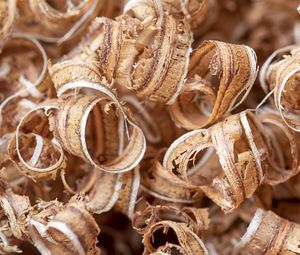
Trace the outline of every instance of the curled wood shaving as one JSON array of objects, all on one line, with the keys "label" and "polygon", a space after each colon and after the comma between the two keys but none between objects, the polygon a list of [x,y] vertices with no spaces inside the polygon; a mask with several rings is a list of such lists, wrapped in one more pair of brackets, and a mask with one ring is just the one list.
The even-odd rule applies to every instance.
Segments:
[{"label": "curled wood shaving", "polygon": [[[99,233],[99,229],[95,221],[85,208],[85,202],[83,197],[73,197],[66,206],[63,205],[57,201],[46,202],[40,201],[35,207],[31,207],[28,198],[13,194],[9,188],[3,186],[5,189],[1,199],[1,206],[9,220],[9,226],[14,236],[22,240],[27,240],[33,243],[42,254],[52,254],[58,252],[61,254],[75,253],[82,254],[100,254],[98,248],[96,248],[96,238]],[[76,218],[80,219],[81,224],[78,224]],[[87,228],[86,232],[82,231]]]},{"label": "curled wood shaving", "polygon": [[[184,80],[186,76],[188,67],[189,56],[191,49],[191,35],[187,24],[183,21],[177,22],[171,15],[164,18],[160,29],[153,29],[154,24],[146,28],[135,38],[127,39],[122,47],[123,50],[130,51],[131,55],[121,54],[119,66],[117,70],[120,72],[116,80],[120,84],[136,92],[138,96],[147,97],[151,100],[162,102],[170,104],[175,100],[184,84]],[[148,37],[150,32],[155,35],[151,38]],[[123,61],[124,57],[130,58]]]},{"label": "curled wood shaving", "polygon": [[[153,224],[149,229],[144,235],[143,241],[145,248],[144,254],[150,254],[157,251],[167,253],[165,254],[170,254],[174,251],[178,251],[181,254],[199,254],[208,255],[208,251],[199,237],[184,223],[178,223],[171,221],[160,221],[160,222]],[[177,239],[178,243],[174,243],[168,242],[164,245],[159,246],[158,248],[154,248],[155,242],[155,233],[160,230],[163,234],[167,234],[170,230],[174,231]],[[150,241],[153,240],[153,242]]]},{"label": "curled wood shaving", "polygon": [[278,216],[274,213],[270,211],[265,211],[261,209],[258,209],[255,214],[245,234],[237,244],[235,245],[234,254],[260,254],[264,253],[269,254],[299,254],[299,241],[297,237],[299,234],[299,225],[295,223],[289,221]]},{"label": "curled wood shaving", "polygon": [[[154,224],[160,221],[167,220],[178,222],[184,222],[199,236],[206,230],[208,229],[209,223],[210,221],[208,216],[208,212],[207,208],[201,209],[190,207],[183,207],[181,210],[175,207],[167,206],[160,206],[162,205],[152,206],[148,205],[146,208],[141,211],[137,211],[133,220],[133,226],[139,233],[144,234],[148,232],[150,227]],[[142,226],[146,223],[146,227]]]},{"label": "curled wood shaving", "polygon": [[270,89],[274,88],[274,85],[272,81],[272,85],[267,83],[267,77],[269,72],[269,68],[272,62],[279,54],[288,53],[288,52],[296,47],[295,45],[290,45],[279,49],[278,49],[271,54],[266,60],[262,66],[259,75],[260,84],[262,88],[266,94],[268,93]]},{"label": "curled wood shaving", "polygon": [[267,167],[267,161],[268,149],[266,139],[261,132],[261,127],[250,112],[242,112],[241,114],[233,115],[209,128],[208,129],[196,130],[187,133],[175,141],[168,149],[164,157],[163,164],[166,169],[177,171],[188,180],[188,174],[189,163],[198,152],[207,148],[212,147],[216,150],[224,175],[220,173],[211,180],[207,180],[200,186],[204,193],[221,206],[224,211],[230,211],[236,208],[246,197],[250,197],[255,191],[260,183],[262,183]]},{"label": "curled wood shaving", "polygon": [[[295,131],[299,131],[299,122],[298,118],[299,112],[299,97],[297,92],[298,83],[297,79],[299,72],[299,60],[300,52],[297,47],[286,47],[279,51],[285,51],[292,49],[289,56],[285,56],[281,61],[278,61],[270,65],[269,61],[266,63],[265,72],[268,76],[267,78],[271,90],[274,89],[274,94],[275,104],[286,125]],[[279,53],[275,52],[274,54]]]},{"label": "curled wood shaving", "polygon": [[[63,239],[65,245],[66,243],[64,239],[66,238],[70,240],[70,244],[68,245],[67,250],[77,252],[80,254],[98,254],[100,253],[98,248],[96,248],[96,238],[99,233],[99,228],[96,223],[92,216],[85,210],[84,206],[79,203],[72,203],[67,206],[65,210],[59,213],[47,224],[47,228],[46,233],[57,243],[62,243]],[[76,217],[80,220],[81,224],[78,224]]]},{"label": "curled wood shaving", "polygon": [[[42,254],[53,254],[53,252],[59,252],[63,254],[100,254],[100,250],[96,247],[97,237],[100,231],[98,225],[90,213],[86,210],[84,198],[79,197],[74,197],[64,208],[62,205],[56,204],[45,205],[47,211],[31,216],[32,217],[29,222],[31,238],[34,244]],[[47,215],[48,212],[51,215]]]},{"label": "curled wood shaving", "polygon": [[[191,95],[187,101],[183,98],[179,97],[176,104],[171,109],[172,115],[178,125],[188,129],[194,129],[209,125],[221,119],[242,103],[253,85],[257,74],[256,59],[256,54],[249,46],[237,45],[216,41],[205,41],[194,51],[191,57],[189,67],[189,74],[190,80],[187,80],[186,89],[182,92],[200,94],[200,107],[196,105],[188,108],[184,103],[195,102],[199,102],[198,98],[190,99]],[[209,73],[213,76],[219,75],[220,83],[212,84],[213,80],[209,78]]]},{"label": "curled wood shaving", "polygon": [[[33,113],[40,109],[44,109],[46,115],[50,113],[48,112],[51,108],[57,109],[57,106],[54,102],[52,105],[40,106],[30,111],[22,118],[17,127],[15,135],[8,145],[8,153],[10,156],[12,161],[16,164],[20,171],[33,177],[42,178],[50,175],[54,176],[56,171],[65,167],[65,162],[64,153],[61,145],[56,142],[56,140],[45,139],[41,136],[37,134],[25,135],[22,136],[20,130],[22,128],[23,122],[25,122],[28,116]],[[22,155],[21,150],[26,151],[26,158]],[[34,138],[34,143],[30,145],[32,142],[32,138]],[[50,154],[51,158],[47,158]],[[24,139],[23,142],[20,137]]]},{"label": "curled wood shaving", "polygon": [[[118,110],[117,105],[103,97],[93,96],[78,96],[76,97],[69,97],[64,100],[60,106],[58,111],[55,117],[51,118],[51,125],[55,136],[60,144],[69,152],[85,160],[95,167],[108,172],[125,172],[134,168],[140,161],[143,156],[145,149],[145,139],[141,130],[131,121],[129,119],[125,120],[124,112]],[[100,104],[100,109],[101,113],[95,114],[98,122],[98,128],[102,128],[104,133],[99,137],[99,142],[106,143],[108,138],[117,137],[120,135],[119,147],[121,151],[120,155],[110,161],[106,162],[106,159],[101,159],[101,151],[96,151],[102,148],[96,148],[92,154],[89,151],[88,144],[86,138],[86,128],[89,114],[97,104]],[[122,148],[123,132],[119,135],[119,129],[123,128],[124,122],[129,124],[132,129],[128,144],[124,149]],[[121,114],[121,119],[119,123],[116,119],[118,114]]]},{"label": "curled wood shaving", "polygon": [[[262,124],[267,128],[269,127],[269,131],[266,133],[269,138],[270,142],[269,148],[270,148],[271,157],[269,161],[270,166],[267,171],[264,182],[271,185],[275,185],[286,181],[296,175],[297,175],[300,169],[299,166],[299,146],[297,142],[299,138],[297,133],[288,128],[278,114],[267,111],[265,114],[258,115],[260,120]],[[287,149],[287,142],[290,150],[282,150],[283,146]]]},{"label": "curled wood shaving", "polygon": [[[63,168],[65,163],[63,156],[61,149],[59,153],[59,147],[48,140],[43,139],[40,135],[32,134],[26,135],[22,134],[20,141],[21,145],[17,146],[15,137],[13,137],[8,146],[8,154],[11,160],[15,163],[17,168],[24,174],[34,179],[39,178],[49,178],[50,175],[55,179],[55,174],[58,169]],[[21,151],[27,151],[26,155],[22,156]],[[34,147],[30,149],[30,144],[34,143]],[[31,156],[28,160],[24,160],[25,157]],[[32,155],[28,152],[33,150]],[[62,155],[60,158],[59,154]]]},{"label": "curled wood shaving", "polygon": [[210,110],[213,106],[215,102],[216,98],[216,94],[212,86],[198,76],[195,76],[195,78],[188,79],[180,95],[174,103],[169,107],[169,111],[174,121],[178,126],[183,127],[189,130],[196,129],[203,126],[207,121],[210,114]]}]

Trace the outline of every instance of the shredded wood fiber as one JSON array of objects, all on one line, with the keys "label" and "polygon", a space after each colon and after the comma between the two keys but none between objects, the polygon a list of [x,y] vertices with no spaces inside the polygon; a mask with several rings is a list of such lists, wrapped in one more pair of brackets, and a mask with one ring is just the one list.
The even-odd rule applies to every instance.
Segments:
[{"label": "shredded wood fiber", "polygon": [[299,1],[263,0],[0,0],[0,254],[86,255],[287,255],[300,254],[300,13]]}]

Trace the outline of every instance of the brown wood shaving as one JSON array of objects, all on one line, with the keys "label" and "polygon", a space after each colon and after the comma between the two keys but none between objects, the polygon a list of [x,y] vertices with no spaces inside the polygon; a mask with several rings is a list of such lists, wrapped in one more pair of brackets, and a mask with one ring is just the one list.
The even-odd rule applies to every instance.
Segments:
[{"label": "brown wood shaving", "polygon": [[[194,129],[206,126],[220,119],[235,108],[242,102],[244,97],[249,93],[257,74],[256,65],[256,56],[254,51],[249,47],[240,45],[236,45],[215,41],[204,41],[193,53],[190,60],[189,71],[189,75],[192,80],[187,82],[186,94],[191,92],[203,94],[209,98],[205,101],[200,97],[202,105],[198,106],[193,112],[183,112],[185,106],[191,102],[191,97],[188,102],[179,98],[177,103],[172,110],[173,116],[177,124],[182,126],[187,129]],[[216,86],[211,84],[209,80],[204,80],[209,71],[214,76],[218,75],[220,79],[220,84]],[[202,112],[198,112],[200,107]],[[192,101],[197,101],[192,99]]]},{"label": "brown wood shaving", "polygon": [[[166,168],[178,172],[185,180],[189,180],[188,173],[188,168],[189,162],[193,160],[199,151],[203,150],[210,147],[215,149],[218,156],[220,164],[225,175],[221,173],[211,180],[207,180],[200,186],[204,193],[222,207],[226,211],[234,209],[247,197],[251,196],[258,186],[263,180],[264,173],[267,166],[266,162],[268,150],[261,132],[260,128],[250,113],[243,112],[240,114],[231,116],[223,121],[216,124],[208,129],[196,130],[190,132],[181,137],[171,145],[166,153],[163,161]],[[201,167],[198,174],[201,175]]]},{"label": "brown wood shaving", "polygon": [[266,67],[266,72],[270,90],[274,89],[274,98],[275,104],[283,119],[288,126],[296,131],[300,132],[298,114],[299,116],[299,96],[297,92],[297,81],[299,73],[299,59],[300,53],[299,48],[295,47],[291,50],[290,55],[286,56],[281,60]]},{"label": "brown wood shaving", "polygon": [[298,224],[289,221],[278,216],[274,213],[270,211],[265,211],[261,209],[258,209],[255,214],[246,232],[241,239],[235,246],[234,250],[234,254],[261,254],[262,252],[265,254],[299,254],[299,242],[298,237],[300,229]]}]

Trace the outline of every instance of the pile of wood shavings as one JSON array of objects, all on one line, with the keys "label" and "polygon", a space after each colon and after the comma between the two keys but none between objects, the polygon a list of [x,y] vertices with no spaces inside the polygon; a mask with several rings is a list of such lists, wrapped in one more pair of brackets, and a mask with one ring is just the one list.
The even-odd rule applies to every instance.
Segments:
[{"label": "pile of wood shavings", "polygon": [[298,1],[266,0],[80,0],[0,0],[0,240],[0,254],[134,255],[139,254],[166,255],[171,254],[210,255],[285,255],[300,254],[300,16],[297,10]]}]

